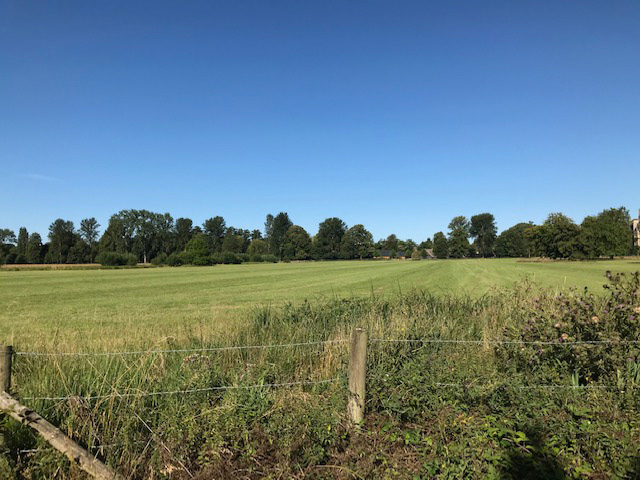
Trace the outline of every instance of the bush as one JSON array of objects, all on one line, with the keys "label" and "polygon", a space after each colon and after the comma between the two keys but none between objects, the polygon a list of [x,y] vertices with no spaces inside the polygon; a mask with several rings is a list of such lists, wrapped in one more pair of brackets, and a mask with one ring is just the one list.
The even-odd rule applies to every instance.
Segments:
[{"label": "bush", "polygon": [[235,254],[231,252],[222,252],[221,257],[221,263],[226,264],[238,264],[242,263],[241,259]]},{"label": "bush", "polygon": [[264,262],[263,255],[259,254],[254,254],[250,256],[250,260],[248,261],[257,262]]},{"label": "bush", "polygon": [[156,265],[162,265],[166,264],[166,261],[168,257],[166,253],[162,252],[151,260],[151,264]]},{"label": "bush", "polygon": [[182,265],[179,254],[173,253],[167,257],[165,263],[169,266],[178,266]]},{"label": "bush", "polygon": [[137,257],[131,253],[125,254],[126,253],[108,252],[103,252],[96,257],[96,261],[104,266],[133,266],[137,265]]},{"label": "bush", "polygon": [[272,263],[276,263],[277,261],[277,259],[275,255],[271,254],[267,254],[262,257],[264,262]]},{"label": "bush", "polygon": [[521,372],[537,372],[552,381],[561,380],[556,372],[561,371],[560,375],[572,375],[575,383],[586,384],[600,381],[604,383],[624,383],[625,376],[633,382],[640,369],[640,347],[636,344],[614,343],[620,341],[640,339],[640,272],[628,275],[607,273],[609,284],[604,286],[609,292],[605,300],[586,291],[580,294],[548,294],[535,299],[524,311],[524,323],[506,329],[506,339],[529,343],[504,344],[497,349],[497,354]]},{"label": "bush", "polygon": [[419,250],[414,250],[412,254],[411,255],[411,259],[414,260],[421,260],[422,258],[422,256]]}]

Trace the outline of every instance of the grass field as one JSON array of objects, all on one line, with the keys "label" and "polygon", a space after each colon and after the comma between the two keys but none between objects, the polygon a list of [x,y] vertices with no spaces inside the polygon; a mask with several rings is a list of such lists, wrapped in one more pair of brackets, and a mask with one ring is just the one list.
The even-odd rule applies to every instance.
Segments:
[{"label": "grass field", "polygon": [[436,293],[466,294],[477,298],[495,287],[508,286],[527,276],[537,283],[555,288],[586,287],[600,292],[606,270],[628,272],[640,269],[640,260],[624,260],[588,262],[529,262],[510,259],[477,259],[473,260],[397,261],[349,261],[305,263],[222,265],[211,267],[194,267],[112,270],[0,271],[0,334],[4,340],[24,347],[48,342],[58,345],[85,345],[110,343],[110,347],[134,344],[150,344],[188,336],[201,338],[228,334],[230,329],[241,328],[248,309],[262,305],[277,305],[328,296],[349,296],[388,295],[417,288]]}]

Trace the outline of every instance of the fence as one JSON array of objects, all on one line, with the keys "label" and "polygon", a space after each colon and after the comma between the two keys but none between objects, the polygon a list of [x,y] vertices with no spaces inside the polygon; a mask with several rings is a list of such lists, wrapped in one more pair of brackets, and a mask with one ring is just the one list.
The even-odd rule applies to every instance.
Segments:
[{"label": "fence", "polygon": [[[146,350],[115,352],[44,352],[14,351],[12,346],[0,346],[0,386],[3,392],[0,397],[0,408],[16,419],[34,428],[41,434],[57,449],[79,464],[81,468],[98,478],[117,478],[117,474],[97,460],[95,456],[79,446],[48,422],[10,396],[12,364],[15,357],[49,357],[53,356],[76,357],[130,356],[147,354],[156,355],[171,353],[193,353],[272,349],[349,343],[348,389],[347,396],[347,414],[351,423],[356,427],[362,423],[365,414],[367,353],[369,343],[395,344],[508,345],[555,345],[564,347],[606,345],[640,344],[640,340],[549,341],[485,340],[428,338],[420,339],[368,338],[368,332],[360,327],[352,331],[350,340],[329,340],[267,345],[245,345],[190,349]],[[178,395],[239,389],[279,388],[292,386],[326,384],[340,381],[340,376],[328,379],[245,385],[226,385],[198,388],[144,392],[119,392],[81,397],[71,395],[63,396],[43,396],[23,397],[21,401],[63,401],[73,399],[94,400],[115,397],[119,398],[153,396]],[[617,389],[617,385],[575,385],[544,384],[540,385],[521,385],[516,387],[524,390],[539,389]],[[488,387],[492,385],[435,382],[425,386],[436,388],[467,388],[471,386]]]}]

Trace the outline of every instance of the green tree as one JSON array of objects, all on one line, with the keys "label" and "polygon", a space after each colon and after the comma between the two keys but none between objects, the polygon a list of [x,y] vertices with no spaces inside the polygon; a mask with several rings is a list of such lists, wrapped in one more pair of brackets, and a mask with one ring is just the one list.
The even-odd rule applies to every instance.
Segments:
[{"label": "green tree", "polygon": [[525,233],[529,229],[533,227],[533,225],[530,221],[529,223],[519,223],[502,232],[497,238],[495,244],[495,252],[498,257],[511,257],[515,258],[520,257],[529,257],[533,254],[530,242]]},{"label": "green tree", "polygon": [[76,241],[69,251],[67,258],[66,263],[73,264],[78,264],[85,263],[90,261],[91,253],[91,249],[89,245],[82,239],[78,237]]},{"label": "green tree", "polygon": [[578,258],[583,255],[583,246],[581,240],[581,228],[568,217],[561,213],[551,213],[542,225],[530,228],[525,231],[525,236],[529,241],[534,254],[551,258]]},{"label": "green tree", "polygon": [[432,249],[433,247],[433,242],[431,238],[428,238],[428,239],[420,243],[419,247],[422,249]]},{"label": "green tree", "polygon": [[632,242],[632,234],[629,227],[631,220],[628,210],[624,207],[613,208],[602,211],[598,215],[586,217],[582,223],[582,242],[585,247],[585,253],[588,257],[593,258],[604,256],[610,257],[626,255],[630,253]]},{"label": "green tree", "polygon": [[286,232],[282,250],[283,258],[294,260],[306,260],[310,258],[311,248],[311,238],[304,228],[293,224]]},{"label": "green tree", "polygon": [[229,228],[224,238],[222,245],[222,252],[242,253],[243,247],[244,242],[242,236],[235,233],[235,229]]},{"label": "green tree", "polygon": [[100,225],[94,217],[81,220],[80,227],[80,234],[81,238],[85,241],[88,246],[90,251],[88,261],[92,263],[97,253],[96,248],[99,236],[99,229]]},{"label": "green tree", "polygon": [[268,238],[269,242],[270,251],[280,259],[283,259],[283,247],[287,231],[293,224],[289,218],[288,214],[285,212],[281,212],[273,218],[270,230],[270,234]]},{"label": "green tree", "polygon": [[434,255],[438,258],[443,259],[448,257],[449,248],[447,239],[443,232],[437,232],[433,238],[433,251]]},{"label": "green tree", "polygon": [[390,234],[383,242],[382,247],[383,249],[392,251],[394,250],[398,250],[399,248],[399,241],[396,235],[394,234]]},{"label": "green tree", "polygon": [[29,240],[27,245],[26,256],[28,263],[34,264],[38,264],[42,263],[43,259],[43,248],[41,236],[37,233],[30,234]]},{"label": "green tree", "polygon": [[357,259],[372,258],[374,253],[374,244],[372,234],[361,224],[357,224],[348,229],[342,238],[342,241],[340,249],[340,257],[346,259]]},{"label": "green tree", "polygon": [[202,233],[193,237],[187,244],[185,248],[184,255],[181,255],[185,262],[183,263],[188,263],[196,265],[206,265],[210,263],[209,256],[210,240],[207,235]]},{"label": "green tree", "polygon": [[449,251],[449,256],[453,258],[462,258],[468,254],[470,245],[468,239],[470,226],[468,220],[463,216],[455,216],[449,224],[449,237],[448,241]]},{"label": "green tree", "polygon": [[412,252],[411,257],[412,260],[421,260],[422,258],[421,252],[417,249]]},{"label": "green tree", "polygon": [[193,223],[191,219],[182,217],[175,220],[175,243],[174,247],[175,251],[180,252],[184,250],[187,244],[194,236]]},{"label": "green tree", "polygon": [[255,238],[257,239],[252,240],[247,250],[247,253],[252,256],[255,255],[263,255],[268,253],[268,245],[265,239]]},{"label": "green tree", "polygon": [[69,251],[75,242],[76,238],[73,222],[61,219],[57,219],[49,226],[49,247],[47,263],[66,263]]},{"label": "green tree", "polygon": [[222,245],[226,232],[226,223],[223,217],[218,216],[205,220],[203,227],[204,233],[207,237],[210,253],[220,253],[222,250]]},{"label": "green tree", "polygon": [[317,259],[338,259],[340,252],[341,242],[346,230],[346,224],[339,218],[333,217],[327,219],[319,224],[319,229],[317,234],[314,238],[313,245],[313,256]]},{"label": "green tree", "polygon": [[25,227],[20,227],[17,242],[17,254],[21,256],[26,256],[27,247],[29,238],[28,232]]},{"label": "green tree", "polygon": [[492,256],[494,252],[493,248],[496,240],[497,230],[494,216],[489,213],[484,213],[472,216],[469,226],[469,233],[474,239],[475,246],[482,257]]}]

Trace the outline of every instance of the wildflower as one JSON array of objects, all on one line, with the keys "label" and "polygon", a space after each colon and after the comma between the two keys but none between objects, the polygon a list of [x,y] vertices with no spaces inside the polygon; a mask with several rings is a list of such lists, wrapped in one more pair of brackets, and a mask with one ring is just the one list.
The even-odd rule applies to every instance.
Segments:
[{"label": "wildflower", "polygon": [[567,333],[563,333],[561,336],[561,339],[565,341],[567,341],[569,339],[569,335]]},{"label": "wildflower", "polygon": [[634,312],[638,314],[640,314],[640,306],[636,306],[638,307],[634,307]]},{"label": "wildflower", "polygon": [[562,325],[561,322],[559,322],[557,323],[553,326],[557,329],[561,328]]},{"label": "wildflower", "polygon": [[597,316],[593,316],[591,319],[592,322],[596,324],[599,323],[599,317]]}]

